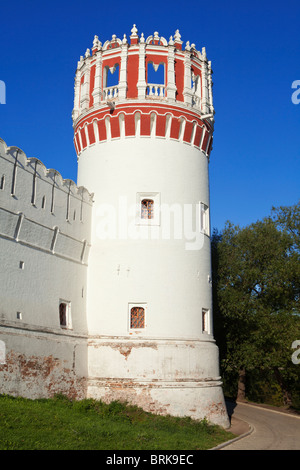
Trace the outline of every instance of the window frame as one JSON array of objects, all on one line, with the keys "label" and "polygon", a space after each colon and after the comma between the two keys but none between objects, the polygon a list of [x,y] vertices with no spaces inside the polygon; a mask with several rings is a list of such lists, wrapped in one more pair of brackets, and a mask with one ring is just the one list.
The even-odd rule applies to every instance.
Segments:
[{"label": "window frame", "polygon": [[[59,324],[60,328],[65,329],[72,329],[72,325],[71,308],[71,302],[63,299],[60,299],[59,302]],[[67,324],[62,324],[61,319],[61,315],[60,308],[63,303],[66,307],[65,316],[65,323]]]},{"label": "window frame", "polygon": [[208,236],[210,236],[210,219],[209,206],[206,204],[202,202],[200,202],[199,207],[199,211],[200,211],[199,215],[200,225],[200,231]]},{"label": "window frame", "polygon": [[202,327],[202,333],[207,334],[211,334],[211,322],[210,309],[206,308],[202,308],[202,315],[201,319]]},{"label": "window frame", "polygon": [[[136,195],[136,225],[145,225],[160,226],[160,192],[138,192]],[[153,217],[149,218],[142,218],[142,202],[145,200],[153,200]]]},{"label": "window frame", "polygon": [[[135,332],[140,333],[145,331],[147,327],[147,322],[146,324],[147,318],[147,303],[143,302],[139,303],[129,303],[128,306],[128,326],[129,332]],[[133,308],[142,308],[144,311],[144,326],[140,328],[135,328],[131,326],[131,312]]]},{"label": "window frame", "polygon": [[[154,217],[154,207],[155,203],[153,199],[147,198],[145,198],[141,200],[141,219],[146,220],[153,219]],[[146,213],[147,213],[147,217],[142,216]],[[145,207],[145,202],[147,205],[146,209]],[[150,218],[149,216],[150,214]]]}]

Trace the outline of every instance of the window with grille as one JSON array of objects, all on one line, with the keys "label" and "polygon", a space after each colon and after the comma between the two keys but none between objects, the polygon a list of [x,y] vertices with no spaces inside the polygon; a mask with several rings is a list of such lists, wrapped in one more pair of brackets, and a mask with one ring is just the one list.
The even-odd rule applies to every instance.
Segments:
[{"label": "window with grille", "polygon": [[144,219],[153,219],[154,217],[154,201],[151,199],[143,199],[141,202],[141,218]]},{"label": "window with grille", "polygon": [[138,329],[146,327],[145,326],[145,309],[142,307],[132,307],[130,311],[130,328]]},{"label": "window with grille", "polygon": [[148,193],[137,193],[136,206],[137,209],[136,214],[136,225],[160,225],[160,193],[156,192],[150,192]]}]

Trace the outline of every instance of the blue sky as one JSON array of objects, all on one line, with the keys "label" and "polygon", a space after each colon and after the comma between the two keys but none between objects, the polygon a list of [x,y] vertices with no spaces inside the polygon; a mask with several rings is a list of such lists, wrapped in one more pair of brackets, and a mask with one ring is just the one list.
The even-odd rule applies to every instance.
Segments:
[{"label": "blue sky", "polygon": [[9,145],[19,146],[30,157],[37,157],[49,168],[55,168],[66,178],[77,179],[77,165],[74,147],[71,114],[73,106],[74,75],[79,58],[92,43],[95,33],[103,43],[114,34],[122,39],[124,33],[129,37],[132,25],[136,24],[139,32],[147,36],[156,31],[167,39],[179,28],[183,42],[195,43],[198,50],[205,46],[213,68],[215,119],[214,147],[211,155],[210,170],[212,226],[222,230],[226,220],[242,226],[249,224],[269,214],[272,206],[296,204],[300,196],[300,105],[292,104],[292,82],[300,79],[300,37],[299,30],[300,0],[277,2],[267,0],[195,2],[171,1],[165,2],[119,1],[115,2],[66,0],[46,2],[34,0],[7,2],[1,0],[0,55],[0,79],[6,83],[6,105],[0,104],[0,136]]}]

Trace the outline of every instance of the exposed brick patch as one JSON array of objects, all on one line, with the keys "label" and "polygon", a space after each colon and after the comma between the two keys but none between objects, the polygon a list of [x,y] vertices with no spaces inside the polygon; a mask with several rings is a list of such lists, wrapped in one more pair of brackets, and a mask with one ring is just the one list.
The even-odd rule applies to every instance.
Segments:
[{"label": "exposed brick patch", "polygon": [[106,384],[107,389],[105,393],[101,399],[106,403],[116,400],[134,405],[141,407],[145,411],[154,413],[164,415],[168,414],[169,404],[163,404],[159,401],[153,399],[151,395],[151,387],[150,383],[147,387],[136,387],[136,383],[133,381],[123,381],[119,383],[113,382],[108,380]]},{"label": "exposed brick patch", "polygon": [[42,357],[31,356],[27,357],[23,354],[12,351],[6,355],[6,363],[0,365],[0,384],[1,382],[0,392],[10,394],[16,396],[22,396],[30,398],[48,398],[58,393],[62,393],[73,399],[81,399],[85,397],[86,391],[86,379],[82,377],[78,377],[72,369],[66,367],[61,360],[52,356]]}]

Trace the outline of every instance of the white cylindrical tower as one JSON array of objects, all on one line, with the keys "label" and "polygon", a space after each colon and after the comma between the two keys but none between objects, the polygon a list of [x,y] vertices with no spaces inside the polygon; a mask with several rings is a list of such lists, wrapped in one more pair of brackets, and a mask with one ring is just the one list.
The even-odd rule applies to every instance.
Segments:
[{"label": "white cylindrical tower", "polygon": [[211,86],[211,68],[203,48],[201,53],[187,42],[184,50],[178,30],[168,42],[156,32],[145,40],[143,33],[140,37],[134,24],[129,41],[114,37],[102,45],[96,35],[92,47],[79,61],[75,79],[74,122],[74,142],[78,158],[78,184],[87,187],[94,195],[92,234],[88,271],[87,308],[89,338],[87,395],[107,401],[119,399],[134,403],[149,411],[196,418],[206,418],[227,428],[228,422],[219,373],[218,350],[213,337],[212,312],[208,164],[212,144],[214,115]]}]

